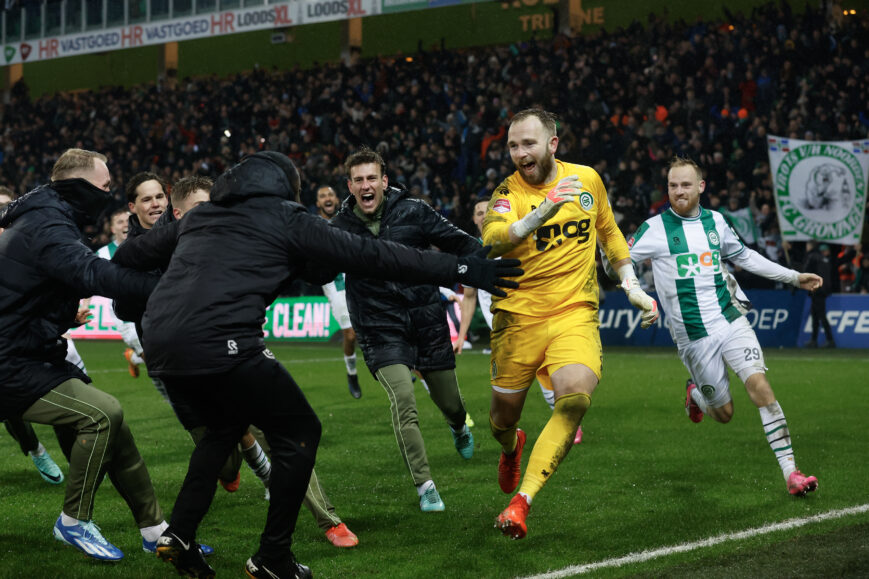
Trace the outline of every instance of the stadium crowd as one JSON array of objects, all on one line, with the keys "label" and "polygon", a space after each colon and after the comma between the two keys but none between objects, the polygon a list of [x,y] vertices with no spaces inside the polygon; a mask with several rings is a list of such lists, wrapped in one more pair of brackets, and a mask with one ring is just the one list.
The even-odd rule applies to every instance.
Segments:
[{"label": "stadium crowd", "polygon": [[[176,78],[169,74],[152,84],[30,98],[24,80],[12,86],[9,103],[0,106],[0,182],[21,194],[46,181],[54,160],[68,146],[107,152],[118,204],[122,205],[125,180],[141,170],[151,170],[171,182],[191,173],[214,177],[246,155],[266,148],[286,153],[302,171],[302,201],[313,210],[318,186],[327,183],[346,196],[342,162],[349,152],[364,144],[376,149],[389,162],[391,183],[401,183],[467,231],[474,231],[467,209],[477,197],[488,195],[513,169],[505,143],[507,123],[514,112],[535,104],[561,114],[559,159],[593,166],[604,180],[621,229],[627,236],[645,219],[666,207],[666,164],[675,155],[686,155],[707,168],[705,204],[737,210],[749,207],[756,224],[756,245],[768,258],[784,263],[802,263],[803,245],[791,247],[779,237],[766,145],[768,135],[811,140],[855,140],[869,137],[869,24],[865,16],[848,17],[809,5],[798,15],[785,1],[755,8],[750,15],[731,14],[719,21],[676,22],[654,15],[627,28],[585,36],[557,35],[550,40],[472,49],[424,52],[407,59],[376,59],[327,64],[308,70],[256,70],[227,77]],[[862,262],[860,248],[842,248],[838,264],[845,268],[839,290],[850,290]],[[110,234],[106,226],[94,231],[94,248],[107,243]]]}]

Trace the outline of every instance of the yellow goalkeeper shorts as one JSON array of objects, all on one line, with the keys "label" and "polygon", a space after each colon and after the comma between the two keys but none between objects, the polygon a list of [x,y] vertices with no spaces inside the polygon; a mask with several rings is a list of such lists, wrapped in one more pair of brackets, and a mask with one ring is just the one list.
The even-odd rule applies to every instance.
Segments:
[{"label": "yellow goalkeeper shorts", "polygon": [[569,309],[549,317],[543,318],[502,311],[495,311],[491,339],[491,385],[497,391],[506,393],[528,389],[536,376],[545,389],[552,389],[550,375],[563,366],[580,363],[586,366],[600,379],[602,367],[602,349],[599,332],[598,309],[588,306]]}]

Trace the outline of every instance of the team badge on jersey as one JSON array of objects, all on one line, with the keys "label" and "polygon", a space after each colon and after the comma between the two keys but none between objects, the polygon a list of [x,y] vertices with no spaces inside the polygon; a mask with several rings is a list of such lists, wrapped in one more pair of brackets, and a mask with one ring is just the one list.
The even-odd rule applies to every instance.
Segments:
[{"label": "team badge on jersey", "polygon": [[587,211],[592,208],[594,203],[594,199],[591,193],[584,191],[579,195],[579,201],[582,208]]},{"label": "team badge on jersey", "polygon": [[720,244],[720,240],[718,235],[716,231],[712,230],[711,229],[708,233],[708,239],[711,245],[713,246],[717,246]]},{"label": "team badge on jersey", "polygon": [[493,205],[493,210],[499,213],[505,213],[510,212],[511,206],[509,200],[501,198],[495,201]]}]

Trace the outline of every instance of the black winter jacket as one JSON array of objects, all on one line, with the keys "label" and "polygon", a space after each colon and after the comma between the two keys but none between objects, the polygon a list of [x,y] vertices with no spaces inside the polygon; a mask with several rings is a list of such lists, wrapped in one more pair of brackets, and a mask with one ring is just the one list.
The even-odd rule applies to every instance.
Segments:
[{"label": "black winter jacket", "polygon": [[[66,362],[66,341],[61,335],[74,325],[80,298],[99,295],[117,298],[147,296],[156,284],[157,277],[121,268],[95,255],[81,240],[80,227],[92,220],[105,204],[97,192],[68,180],[57,184],[59,189],[71,184],[71,190],[62,197],[58,191],[49,186],[37,188],[8,206],[0,218],[0,227],[8,228],[0,235],[0,418],[19,415],[41,396],[68,379],[76,378],[89,383],[90,379],[72,364]],[[76,198],[90,195],[96,198],[82,200]]]},{"label": "black winter jacket", "polygon": [[205,375],[223,372],[264,351],[263,328],[265,311],[285,285],[299,277],[316,284],[327,283],[340,271],[433,283],[453,284],[458,273],[456,256],[437,254],[360,238],[334,228],[289,199],[294,195],[285,173],[272,161],[255,153],[219,177],[211,191],[211,203],[202,205],[181,220],[153,230],[120,246],[113,260],[145,271],[160,266],[170,253],[170,265],[147,303],[143,324],[146,338],[143,344],[150,373],[159,376]]},{"label": "black winter jacket", "polygon": [[[134,323],[138,338],[143,341],[142,318],[144,314],[148,295],[144,299],[134,300],[117,300],[113,302],[113,309],[116,317],[121,320]],[[127,241],[146,234],[150,230],[143,228],[136,214],[129,215]],[[161,227],[176,221],[170,203],[165,211],[155,223],[154,227]],[[162,275],[169,263],[168,255],[165,262],[152,271],[157,275]]]},{"label": "black winter jacket", "polygon": [[[383,366],[402,364],[424,371],[456,368],[446,317],[437,286],[406,281],[385,282],[364,274],[346,272],[346,294],[351,320],[368,368],[374,373]],[[428,249],[433,245],[444,252],[460,256],[480,252],[479,241],[453,225],[423,201],[410,197],[406,190],[389,187],[386,192],[378,239],[391,241],[420,249]],[[368,239],[375,238],[353,211],[356,201],[351,195],[345,201],[339,213],[330,221],[332,225]]]}]

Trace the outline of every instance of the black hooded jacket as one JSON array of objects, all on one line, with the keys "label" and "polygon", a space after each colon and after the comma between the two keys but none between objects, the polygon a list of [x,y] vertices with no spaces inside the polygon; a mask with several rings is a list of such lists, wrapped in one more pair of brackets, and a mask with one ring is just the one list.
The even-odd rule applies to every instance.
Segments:
[{"label": "black hooded jacket", "polygon": [[265,311],[286,284],[299,277],[320,285],[333,279],[338,271],[373,274],[430,283],[452,283],[458,274],[456,256],[421,252],[415,249],[359,238],[332,227],[290,199],[296,196],[285,169],[264,153],[256,153],[220,176],[211,191],[211,203],[203,204],[180,220],[127,241],[118,248],[113,261],[146,270],[159,267],[171,253],[170,265],[149,300],[143,322],[145,337],[144,346],[150,374],[161,376],[203,375],[226,372],[237,364],[263,352]]},{"label": "black hooded jacket", "polygon": [[[385,282],[364,274],[345,272],[346,293],[352,326],[356,333],[368,368],[374,373],[383,366],[402,364],[424,371],[453,369],[455,362],[446,317],[437,286],[410,281]],[[390,187],[384,193],[385,198],[378,239],[386,240],[421,249],[428,249],[433,245],[442,251],[459,256],[480,252],[479,241],[453,225],[423,201],[410,197],[406,190]],[[345,200],[339,213],[329,222],[334,226],[368,239],[376,239],[353,210],[357,200],[352,195]]]},{"label": "black hooded jacket", "polygon": [[[143,299],[135,300],[115,300],[112,305],[116,317],[121,320],[134,323],[138,338],[143,339],[142,321],[148,296]],[[128,232],[126,241],[146,234],[150,230],[143,227],[137,215],[130,214],[128,224]],[[153,227],[161,227],[176,221],[170,202],[163,214],[158,218]],[[169,263],[168,256],[164,264],[152,271],[156,274],[162,275]]]},{"label": "black hooded jacket", "polygon": [[147,296],[156,284],[156,277],[120,268],[97,256],[81,240],[81,227],[95,220],[109,200],[104,192],[80,179],[71,179],[39,187],[9,205],[0,216],[0,227],[7,228],[0,236],[0,417],[17,416],[44,394],[68,379],[75,377],[89,383],[89,378],[73,365],[66,362],[66,341],[61,335],[74,325],[80,298],[99,295],[117,298]]}]

